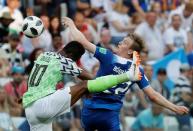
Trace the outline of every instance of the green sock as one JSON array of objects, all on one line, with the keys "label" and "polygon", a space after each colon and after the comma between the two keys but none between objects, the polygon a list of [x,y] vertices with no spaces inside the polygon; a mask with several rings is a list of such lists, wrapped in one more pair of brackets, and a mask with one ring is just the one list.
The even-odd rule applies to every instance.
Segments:
[{"label": "green sock", "polygon": [[94,80],[88,80],[87,87],[88,85],[88,91],[91,92],[91,93],[104,91],[118,84],[125,82],[127,82],[129,79],[126,74],[127,73],[122,73],[124,74],[116,75],[109,75],[97,78]]}]

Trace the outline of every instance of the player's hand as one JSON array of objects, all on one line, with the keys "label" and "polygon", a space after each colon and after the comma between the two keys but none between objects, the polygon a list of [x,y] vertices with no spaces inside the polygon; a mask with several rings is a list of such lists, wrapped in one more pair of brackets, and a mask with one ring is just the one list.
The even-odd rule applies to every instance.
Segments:
[{"label": "player's hand", "polygon": [[187,107],[183,106],[176,106],[174,112],[180,115],[184,115],[189,113],[189,109]]},{"label": "player's hand", "polygon": [[73,28],[71,27],[75,27],[75,25],[73,21],[71,21],[73,20],[67,17],[63,17],[61,20],[63,26]]},{"label": "player's hand", "polygon": [[73,40],[77,41],[81,43],[84,43],[86,40],[87,42],[87,40],[83,34],[77,29],[73,21],[71,21],[73,20],[67,17],[63,17],[62,20],[62,24],[67,27],[69,27],[70,32],[69,37],[70,35],[73,39]]}]

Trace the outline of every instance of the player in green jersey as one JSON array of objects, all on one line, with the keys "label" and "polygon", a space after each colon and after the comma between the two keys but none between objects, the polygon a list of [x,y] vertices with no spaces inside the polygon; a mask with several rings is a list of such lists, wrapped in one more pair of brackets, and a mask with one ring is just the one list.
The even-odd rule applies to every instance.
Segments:
[{"label": "player in green jersey", "polygon": [[[34,66],[30,74],[28,81],[28,91],[24,94],[23,99],[23,106],[24,106],[27,119],[30,125],[30,131],[52,131],[52,122],[54,118],[63,114],[70,111],[70,107],[86,93],[91,93],[100,92],[112,87],[120,83],[131,81],[136,81],[141,79],[141,75],[139,69],[139,56],[135,51],[133,57],[133,63],[131,67],[127,72],[120,75],[112,75],[100,77],[94,80],[84,81],[74,86],[70,87],[66,87],[62,89],[56,90],[56,86],[58,82],[63,81],[63,75],[68,74],[73,76],[77,76],[81,78],[90,78],[86,75],[82,69],[78,68],[74,61],[78,60],[84,52],[84,49],[80,43],[74,41],[66,45],[63,50],[60,51],[60,53],[46,52],[40,55],[35,62]],[[70,57],[70,59],[65,57]]]}]

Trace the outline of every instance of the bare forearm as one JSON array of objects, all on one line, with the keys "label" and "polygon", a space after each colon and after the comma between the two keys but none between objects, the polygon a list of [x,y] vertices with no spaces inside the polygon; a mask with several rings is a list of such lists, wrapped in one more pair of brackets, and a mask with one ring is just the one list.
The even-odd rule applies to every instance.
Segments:
[{"label": "bare forearm", "polygon": [[93,43],[89,42],[86,38],[82,33],[83,32],[80,32],[75,26],[70,28],[71,34],[74,38],[75,40],[79,42],[83,45],[85,49],[92,53],[94,53],[96,49],[96,47]]},{"label": "bare forearm", "polygon": [[175,112],[176,111],[175,106],[175,105],[162,96],[160,93],[156,92],[155,93],[154,95],[157,96],[152,99],[151,100],[159,105],[160,105]]},{"label": "bare forearm", "polygon": [[92,80],[94,78],[92,74],[84,70],[82,72],[78,77],[82,80]]},{"label": "bare forearm", "polygon": [[85,49],[92,53],[94,53],[96,49],[96,46],[88,41],[84,35],[77,29],[74,23],[70,18],[66,17],[62,18],[62,24],[67,27],[69,27],[69,35],[73,37],[72,38],[76,41],[80,42],[84,47]]}]

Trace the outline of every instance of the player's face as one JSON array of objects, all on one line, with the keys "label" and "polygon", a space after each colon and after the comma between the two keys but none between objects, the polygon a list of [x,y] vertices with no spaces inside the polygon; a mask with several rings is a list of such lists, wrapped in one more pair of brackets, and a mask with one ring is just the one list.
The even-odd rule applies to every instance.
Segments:
[{"label": "player's face", "polygon": [[122,40],[124,41],[119,42],[118,49],[118,53],[120,54],[124,54],[122,53],[127,54],[128,54],[131,46],[133,44],[133,40],[129,37],[127,37]]},{"label": "player's face", "polygon": [[172,24],[174,28],[180,28],[181,24],[181,20],[180,16],[176,15],[177,16],[173,16],[172,20]]}]

